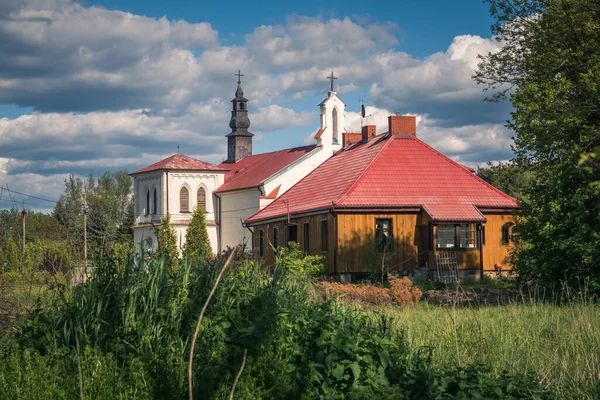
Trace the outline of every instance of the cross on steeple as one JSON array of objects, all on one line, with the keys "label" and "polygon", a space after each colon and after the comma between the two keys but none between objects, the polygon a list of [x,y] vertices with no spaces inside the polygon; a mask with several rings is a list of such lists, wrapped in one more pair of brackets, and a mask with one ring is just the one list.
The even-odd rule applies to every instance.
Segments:
[{"label": "cross on steeple", "polygon": [[237,74],[233,74],[238,77],[238,85],[241,84],[241,77],[245,75],[241,74],[241,69],[240,71],[239,69]]},{"label": "cross on steeple", "polygon": [[334,86],[334,80],[335,80],[339,79],[335,76],[334,75],[333,70],[332,70],[330,75],[326,78],[329,79],[331,81],[330,86],[330,91],[334,92],[333,84]]},{"label": "cross on steeple", "polygon": [[177,146],[177,154],[179,154],[180,148],[179,143]]}]

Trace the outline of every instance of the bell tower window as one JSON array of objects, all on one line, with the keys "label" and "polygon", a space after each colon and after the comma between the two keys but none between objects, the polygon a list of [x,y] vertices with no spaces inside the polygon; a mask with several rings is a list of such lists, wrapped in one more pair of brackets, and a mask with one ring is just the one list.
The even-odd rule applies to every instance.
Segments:
[{"label": "bell tower window", "polygon": [[188,213],[189,211],[189,191],[186,187],[182,187],[180,191],[180,212],[183,213]]},{"label": "bell tower window", "polygon": [[332,112],[332,126],[333,132],[332,143],[334,144],[338,144],[339,142],[338,135],[339,137],[338,124],[338,113],[337,108],[334,108]]}]

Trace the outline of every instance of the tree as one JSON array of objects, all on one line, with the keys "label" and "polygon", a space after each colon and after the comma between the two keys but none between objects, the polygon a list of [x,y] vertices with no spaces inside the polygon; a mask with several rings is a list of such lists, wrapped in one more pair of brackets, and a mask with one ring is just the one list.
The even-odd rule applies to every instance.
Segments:
[{"label": "tree", "polygon": [[477,175],[485,181],[505,193],[521,201],[527,186],[531,185],[534,178],[534,173],[528,169],[528,165],[520,165],[513,161],[501,162],[495,164],[488,162],[486,166],[477,168]]},{"label": "tree", "polygon": [[131,228],[133,224],[133,200],[131,195],[132,181],[125,169],[114,173],[107,171],[95,179],[91,173],[85,183],[79,176],[71,175],[65,180],[65,193],[61,195],[54,209],[53,214],[57,219],[68,231],[72,239],[78,243],[82,244],[83,238],[83,221],[82,204],[84,196],[89,210],[87,218],[88,240],[90,244],[104,247],[115,242],[133,242],[133,234]]},{"label": "tree", "polygon": [[512,260],[522,282],[537,282],[556,288],[562,280],[576,285],[586,278],[600,291],[600,197],[591,184],[600,180],[600,168],[585,168],[578,163],[582,154],[592,152],[600,143],[600,8],[595,0],[489,0],[491,13],[497,22],[491,27],[496,38],[503,46],[499,52],[483,56],[473,79],[494,93],[489,99],[499,101],[508,96],[514,108],[508,125],[516,134],[513,148],[518,162],[525,162],[536,176],[531,185],[524,188],[520,217],[514,230],[523,244]]},{"label": "tree", "polygon": [[4,256],[5,267],[4,270],[5,272],[12,271],[21,271],[21,258],[19,250],[15,242],[10,235],[7,239],[3,254]]},{"label": "tree", "polygon": [[171,271],[175,271],[178,266],[178,260],[179,252],[177,244],[177,238],[175,230],[171,227],[169,214],[161,219],[161,224],[156,228],[157,246],[157,254],[165,258],[168,267]]},{"label": "tree", "polygon": [[194,207],[192,218],[186,232],[186,241],[184,246],[184,250],[193,261],[196,262],[201,259],[210,261],[213,257],[210,241],[207,230],[206,224],[205,213],[201,206]]}]

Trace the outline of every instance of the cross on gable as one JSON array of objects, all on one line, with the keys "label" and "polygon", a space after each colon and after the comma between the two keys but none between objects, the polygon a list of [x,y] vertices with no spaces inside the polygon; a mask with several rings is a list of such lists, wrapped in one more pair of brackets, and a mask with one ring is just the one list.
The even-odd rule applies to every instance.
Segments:
[{"label": "cross on gable", "polygon": [[333,70],[332,70],[330,75],[326,78],[329,79],[331,81],[330,86],[330,91],[334,92],[333,83],[334,85],[334,80],[335,80],[339,79],[335,76],[334,75]]},{"label": "cross on gable", "polygon": [[237,74],[233,74],[238,77],[238,82],[236,83],[241,84],[241,77],[245,75],[241,74],[241,69],[240,71],[239,69]]}]

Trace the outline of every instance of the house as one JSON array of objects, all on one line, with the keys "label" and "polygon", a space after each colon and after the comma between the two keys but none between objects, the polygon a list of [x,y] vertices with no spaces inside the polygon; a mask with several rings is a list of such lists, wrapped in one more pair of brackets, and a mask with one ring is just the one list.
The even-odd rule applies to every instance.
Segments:
[{"label": "house", "polygon": [[345,130],[345,104],[337,95],[332,86],[326,98],[318,104],[320,111],[320,126],[314,137],[315,143],[307,146],[289,148],[267,153],[253,154],[252,147],[253,134],[249,130],[248,100],[244,96],[240,79],[242,75],[238,73],[238,84],[232,104],[230,124],[231,132],[226,135],[227,145],[227,160],[217,166],[184,155],[176,154],[131,174],[134,179],[134,195],[135,209],[134,242],[138,245],[145,240],[147,245],[156,246],[154,227],[164,215],[169,214],[181,247],[185,242],[185,234],[194,206],[198,205],[205,210],[211,245],[215,252],[247,242],[253,235],[244,224],[245,220],[269,204],[342,148],[342,134]]},{"label": "house", "polygon": [[416,130],[416,116],[391,116],[388,120],[388,132],[376,136],[376,126],[369,125],[362,128],[361,139],[354,137],[334,155],[267,206],[245,221],[254,234],[253,246],[268,266],[274,264],[274,249],[294,240],[306,253],[322,255],[328,272],[349,279],[369,271],[364,256],[370,251],[387,252],[392,270],[409,271],[426,265],[430,270],[430,276],[434,278],[441,260],[453,259],[461,277],[471,276],[476,277],[496,271],[499,266],[506,270],[509,247],[509,227],[517,201],[477,177],[471,170],[447,157],[418,138]]}]

